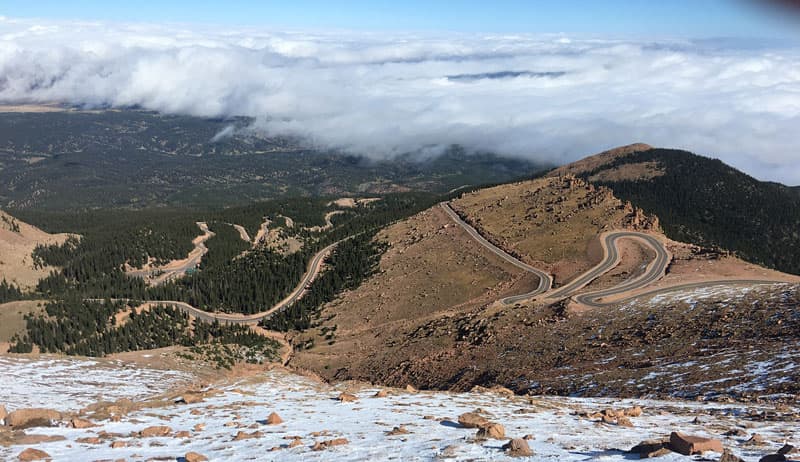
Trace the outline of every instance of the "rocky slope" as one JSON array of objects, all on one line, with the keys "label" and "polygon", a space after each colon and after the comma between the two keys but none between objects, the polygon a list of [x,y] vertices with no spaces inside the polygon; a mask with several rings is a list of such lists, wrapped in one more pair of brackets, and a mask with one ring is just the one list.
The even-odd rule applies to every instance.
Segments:
[{"label": "rocky slope", "polygon": [[[231,378],[205,386],[188,388],[169,384],[173,375],[127,364],[119,366],[133,372],[124,389],[114,389],[119,373],[82,360],[58,361],[46,359],[34,363],[5,360],[3,370],[22,377],[12,388],[0,390],[0,400],[10,413],[0,415],[0,460],[126,460],[201,461],[278,460],[282,461],[455,460],[547,460],[580,461],[591,459],[621,461],[657,452],[664,461],[686,461],[693,436],[695,449],[704,451],[705,460],[717,460],[723,450],[752,460],[781,451],[796,459],[798,408],[782,405],[740,405],[657,401],[530,397],[512,396],[504,389],[476,389],[469,393],[421,392],[411,389],[383,389],[359,383],[328,385],[278,369],[247,377]],[[67,378],[36,389],[40,401],[51,409],[26,410],[28,393],[21,388],[44,377]],[[71,371],[91,371],[95,388],[107,392],[104,402],[91,402]],[[141,391],[156,384],[150,396],[141,396]],[[156,383],[151,380],[160,374],[167,380]]]}]

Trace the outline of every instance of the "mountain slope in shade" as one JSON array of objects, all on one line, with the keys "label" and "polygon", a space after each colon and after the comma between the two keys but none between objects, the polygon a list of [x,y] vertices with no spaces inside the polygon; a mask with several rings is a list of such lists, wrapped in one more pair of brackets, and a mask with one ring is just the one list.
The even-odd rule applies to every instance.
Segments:
[{"label": "mountain slope in shade", "polygon": [[789,273],[800,274],[800,198],[797,189],[770,182],[762,182],[717,160],[679,150],[653,148],[638,144],[599,154],[552,171],[551,176],[574,174],[598,185],[610,187],[616,196],[658,216],[665,233],[672,239],[704,246],[717,246],[736,253],[744,259]]}]

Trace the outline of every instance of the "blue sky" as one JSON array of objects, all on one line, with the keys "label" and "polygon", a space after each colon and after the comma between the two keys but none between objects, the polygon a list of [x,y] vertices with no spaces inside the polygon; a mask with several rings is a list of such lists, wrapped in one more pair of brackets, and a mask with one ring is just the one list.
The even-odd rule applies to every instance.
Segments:
[{"label": "blue sky", "polygon": [[106,0],[5,0],[0,5],[0,16],[56,19],[83,19],[142,22],[170,22],[260,26],[264,27],[381,30],[532,33],[553,32],[630,36],[639,35],[690,37],[744,36],[749,37],[795,37],[793,30],[800,29],[800,16],[786,15],[755,6],[756,0],[555,0],[547,1],[525,0],[402,0],[294,0],[290,1],[254,0],[205,1],[201,0],[140,0],[132,2],[110,2]]}]

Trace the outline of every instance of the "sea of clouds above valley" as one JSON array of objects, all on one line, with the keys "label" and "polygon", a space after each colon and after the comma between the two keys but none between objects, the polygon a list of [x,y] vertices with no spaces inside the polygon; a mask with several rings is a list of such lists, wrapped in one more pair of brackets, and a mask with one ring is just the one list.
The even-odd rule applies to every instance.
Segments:
[{"label": "sea of clouds above valley", "polygon": [[343,149],[372,157],[385,157],[418,150],[434,152],[449,144],[560,163],[618,145],[639,141],[659,146],[682,148],[719,158],[760,178],[800,185],[800,48],[742,41],[657,40],[653,41],[592,39],[550,35],[376,34],[349,32],[310,33],[200,27],[21,20],[0,17],[0,102],[58,102],[90,106],[136,106],[169,113],[216,117],[254,116],[254,127],[270,134],[302,135],[318,146]]}]

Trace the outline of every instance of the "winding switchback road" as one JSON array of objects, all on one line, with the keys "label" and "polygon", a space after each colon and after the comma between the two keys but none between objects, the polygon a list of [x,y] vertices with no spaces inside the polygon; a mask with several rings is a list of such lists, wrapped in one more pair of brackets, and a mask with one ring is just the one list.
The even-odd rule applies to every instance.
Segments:
[{"label": "winding switchback road", "polygon": [[547,295],[547,298],[560,299],[567,298],[582,288],[618,265],[621,259],[617,242],[621,239],[631,239],[643,243],[655,252],[656,258],[649,263],[644,273],[636,277],[627,280],[617,286],[587,295],[597,294],[597,298],[632,291],[646,286],[664,276],[667,267],[671,260],[671,256],[662,242],[651,235],[632,231],[612,231],[601,236],[601,242],[604,253],[604,258],[599,264],[585,272],[574,280]]},{"label": "winding switchback road", "polygon": [[[476,229],[465,222],[448,204],[443,202],[441,206],[454,221],[467,231],[470,236],[493,253],[519,268],[538,275],[541,281],[536,289],[527,293],[504,298],[499,301],[506,306],[535,298],[557,300],[573,297],[576,302],[589,307],[596,308],[617,304],[639,298],[699,288],[721,286],[762,285],[782,284],[788,281],[760,279],[714,280],[668,286],[647,292],[619,298],[608,302],[602,300],[606,298],[633,292],[642,289],[664,277],[672,257],[662,241],[649,234],[631,231],[613,231],[602,234],[600,238],[605,256],[601,262],[560,288],[551,290],[552,280],[551,276],[543,271],[526,264],[486,240]],[[622,258],[617,243],[621,239],[630,239],[638,241],[655,251],[655,258],[649,262],[643,273],[612,287],[577,295],[574,294],[596,279],[617,266]]]},{"label": "winding switchback road", "polygon": [[526,300],[549,291],[552,285],[552,277],[547,273],[523,262],[493,244],[487,240],[473,227],[467,223],[452,209],[447,202],[440,203],[443,210],[474,239],[483,246],[499,257],[518,268],[524,271],[535,274],[539,279],[539,285],[532,291],[527,293],[509,297],[502,300],[503,304],[513,304],[523,300]]}]

